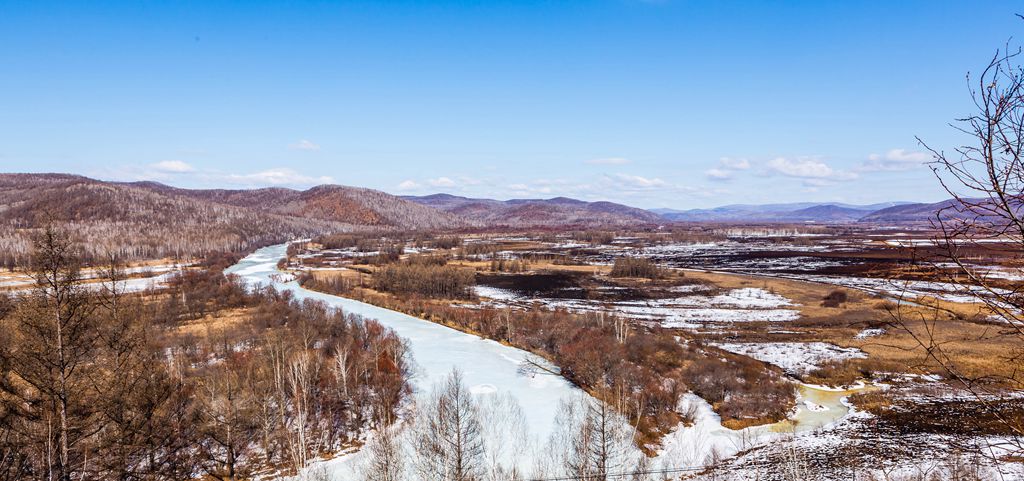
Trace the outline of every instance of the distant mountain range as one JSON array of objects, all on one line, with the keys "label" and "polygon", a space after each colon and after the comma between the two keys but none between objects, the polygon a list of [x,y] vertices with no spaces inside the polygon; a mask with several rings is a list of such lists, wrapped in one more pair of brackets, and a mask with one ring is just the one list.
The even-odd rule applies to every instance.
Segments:
[{"label": "distant mountain range", "polygon": [[547,199],[515,199],[503,201],[491,199],[470,198],[444,194],[436,194],[425,196],[405,196],[404,199],[455,215],[474,223],[489,227],[510,227],[514,228],[556,226],[632,226],[664,223],[665,219],[654,212],[610,202],[589,202],[563,197]]},{"label": "distant mountain range", "polygon": [[896,209],[908,206],[921,206],[922,211],[927,211],[926,204],[918,204],[906,202],[889,202],[867,205],[856,205],[840,203],[796,203],[755,205],[737,204],[708,209],[677,210],[669,209],[652,209],[666,220],[684,222],[797,222],[842,223],[861,221],[874,213],[888,209]]},{"label": "distant mountain range", "polygon": [[[893,224],[897,225],[919,223],[935,220],[940,212],[945,219],[956,217],[972,216],[969,212],[965,215],[958,212],[964,209],[959,202],[953,199],[949,199],[935,203],[917,203],[900,205],[876,211],[861,218],[861,222],[884,224]],[[982,212],[991,207],[991,212],[998,212],[999,209],[984,201],[972,199],[968,202],[977,202],[981,205],[987,205],[992,206],[984,208],[977,211]],[[991,220],[999,222],[997,219]]]}]

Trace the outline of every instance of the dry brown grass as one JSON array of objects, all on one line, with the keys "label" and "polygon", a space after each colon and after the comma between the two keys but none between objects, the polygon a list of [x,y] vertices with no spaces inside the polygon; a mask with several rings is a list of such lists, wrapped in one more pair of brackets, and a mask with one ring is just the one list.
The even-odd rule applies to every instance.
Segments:
[{"label": "dry brown grass", "polygon": [[240,308],[236,309],[227,309],[214,312],[202,318],[185,322],[180,324],[175,327],[176,334],[181,335],[191,335],[199,337],[208,337],[215,333],[227,331],[235,328],[249,321],[252,311],[250,308]]},{"label": "dry brown grass", "polygon": [[887,361],[904,367],[905,372],[945,374],[943,369],[927,357],[918,340],[940,347],[961,374],[974,378],[985,376],[1003,377],[1011,375],[1021,367],[1018,363],[1008,362],[1007,356],[1019,349],[1018,341],[1010,336],[999,335],[997,328],[959,320],[946,319],[934,322],[921,320],[906,320],[902,328],[892,328],[886,336],[849,343],[869,353],[869,361]]},{"label": "dry brown grass", "polygon": [[[858,290],[847,289],[848,301],[839,307],[822,307],[821,299],[837,288],[832,285],[794,280],[700,271],[686,271],[687,277],[710,282],[723,289],[758,287],[783,296],[800,305],[801,320],[786,323],[785,329],[797,333],[771,337],[771,340],[823,341],[843,347],[855,347],[867,352],[869,359],[857,359],[830,366],[809,377],[809,381],[838,385],[847,384],[861,374],[889,372],[945,374],[939,365],[928,360],[918,340],[930,340],[939,345],[963,374],[970,377],[989,376],[1008,376],[1021,366],[1007,362],[1006,357],[1017,348],[1012,338],[998,335],[998,326],[980,321],[988,313],[983,306],[927,298],[915,300],[915,304],[897,304]],[[765,340],[764,325],[733,325],[728,334],[751,340]],[[856,340],[855,335],[865,328],[888,326],[884,335]],[[904,320],[903,325],[891,325],[898,317]]]}]

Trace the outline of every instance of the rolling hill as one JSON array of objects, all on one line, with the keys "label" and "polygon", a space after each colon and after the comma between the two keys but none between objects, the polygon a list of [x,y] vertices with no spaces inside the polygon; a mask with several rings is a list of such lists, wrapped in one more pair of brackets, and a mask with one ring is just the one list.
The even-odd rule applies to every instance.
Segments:
[{"label": "rolling hill", "polygon": [[142,186],[148,189],[220,204],[257,209],[278,215],[343,223],[357,226],[388,227],[417,230],[444,229],[471,226],[469,222],[455,215],[443,212],[376,190],[336,185],[320,185],[303,191],[285,188],[271,188],[230,190],[222,189],[182,189],[151,182],[128,184]]},{"label": "rolling hill", "polygon": [[[964,206],[958,199],[948,199],[937,203],[919,203],[896,206],[876,211],[862,218],[862,222],[885,224],[921,224],[934,222],[941,216],[943,220],[961,219],[968,220],[978,220],[1000,224],[1007,222],[1002,216],[1003,210],[989,200],[975,199],[965,199],[965,202],[975,207],[969,208]],[[1016,212],[1015,214],[1019,216],[1024,209],[1024,203],[1014,203]]]},{"label": "rolling hill", "polygon": [[807,222],[836,223],[855,222],[878,210],[907,204],[902,202],[888,202],[879,204],[859,205],[836,203],[798,203],[757,205],[737,204],[708,209],[677,210],[667,209],[655,210],[664,218],[671,221],[692,222]]},{"label": "rolling hill", "polygon": [[4,263],[24,263],[33,229],[49,224],[66,226],[92,256],[103,256],[114,253],[128,258],[181,257],[200,255],[215,251],[238,251],[292,238],[362,228],[430,229],[463,227],[470,224],[457,217],[379,191],[339,186],[320,186],[304,191],[277,188],[248,190],[193,190],[176,188],[153,182],[123,183],[102,181],[69,174],[0,174],[0,247]]},{"label": "rolling hill", "polygon": [[520,228],[527,227],[551,227],[594,226],[617,227],[645,225],[663,223],[664,219],[656,213],[612,202],[589,202],[563,197],[547,199],[514,199],[505,201],[463,197],[446,194],[436,194],[425,196],[407,196],[402,198],[459,216],[480,225],[497,228],[504,227]]}]

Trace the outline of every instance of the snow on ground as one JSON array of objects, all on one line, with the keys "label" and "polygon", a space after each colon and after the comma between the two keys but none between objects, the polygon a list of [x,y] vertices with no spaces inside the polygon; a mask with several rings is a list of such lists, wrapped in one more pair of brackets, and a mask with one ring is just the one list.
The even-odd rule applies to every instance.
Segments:
[{"label": "snow on ground", "polygon": [[758,288],[743,288],[739,289],[735,289],[726,294],[714,297],[711,301],[712,305],[721,306],[727,305],[738,308],[747,309],[763,309],[774,308],[793,305],[790,300],[780,295]]},{"label": "snow on ground", "polygon": [[[149,277],[140,277],[124,279],[117,281],[116,288],[117,292],[124,293],[140,292],[150,289],[164,287],[169,279],[184,269],[184,265],[175,270],[162,270],[163,273]],[[10,284],[16,288],[5,291],[11,294],[20,294],[32,291],[35,280],[21,284]],[[111,282],[84,282],[79,285],[83,288],[92,291],[98,291],[102,289],[111,287]]]},{"label": "snow on ground", "polygon": [[809,400],[804,400],[803,402],[805,407],[809,410],[813,412],[822,412],[827,410],[827,408],[821,405],[815,403]]},{"label": "snow on ground", "polygon": [[[145,290],[164,286],[171,277],[178,273],[178,271],[171,271],[153,277],[133,278],[120,281],[117,286],[121,292],[140,292]],[[110,285],[108,283],[93,283],[84,285],[90,288],[98,289],[104,284]]]},{"label": "snow on ground", "polygon": [[819,342],[771,342],[769,343],[716,343],[715,346],[727,351],[751,357],[764,362],[778,366],[792,374],[806,374],[813,371],[827,361],[841,361],[849,359],[866,358],[866,354],[858,348],[843,348],[829,343]]},{"label": "snow on ground", "polygon": [[711,308],[695,309],[679,309],[662,315],[654,314],[652,318],[661,319],[661,323],[664,327],[677,328],[684,328],[703,327],[708,325],[755,322],[786,322],[795,320],[799,318],[799,312],[794,310],[779,309],[748,310]]},{"label": "snow on ground", "polygon": [[562,249],[566,249],[585,248],[590,246],[590,244],[573,241],[564,241],[561,242],[550,244],[550,248]]},{"label": "snow on ground", "polygon": [[690,294],[699,292],[704,291],[712,290],[712,287],[704,284],[697,283],[693,284],[687,284],[669,287],[669,291],[676,293],[685,293]]},{"label": "snow on ground", "polygon": [[982,271],[981,277],[992,279],[999,279],[1013,281],[1024,281],[1024,269],[1016,268],[990,266],[984,268],[978,269]]},{"label": "snow on ground", "polygon": [[616,302],[579,299],[526,298],[511,291],[487,286],[476,286],[475,291],[478,296],[489,299],[485,304],[494,307],[526,307],[538,302],[552,309],[559,308],[578,312],[599,311],[611,311],[638,320],[661,323],[664,327],[681,328],[697,328],[711,325],[750,322],[785,322],[799,319],[798,310],[782,308],[795,305],[784,297],[759,288],[749,288],[735,289],[723,294],[712,296],[696,294],[705,286],[677,286],[689,294],[675,298]]},{"label": "snow on ground", "polygon": [[6,277],[2,280],[0,280],[0,287],[18,287],[29,286],[35,283],[35,280],[30,276],[22,274],[13,274]]},{"label": "snow on ground", "polygon": [[855,337],[856,339],[860,340],[878,336],[883,335],[886,331],[885,329],[877,328],[868,328],[859,332]]},{"label": "snow on ground", "polygon": [[860,390],[832,391],[801,384],[799,391],[802,402],[796,406],[794,414],[789,419],[774,424],[751,427],[739,430],[733,430],[723,426],[720,418],[706,401],[691,393],[684,395],[680,403],[679,410],[684,413],[693,413],[693,424],[679,426],[664,438],[662,448],[658,451],[654,465],[658,468],[674,469],[709,465],[718,460],[733,456],[740,452],[759,446],[774,444],[784,439],[799,438],[811,443],[832,430],[847,418],[866,415],[852,410],[846,401],[847,396]]},{"label": "snow on ground", "polygon": [[688,426],[680,425],[663,439],[662,447],[657,454],[657,459],[668,466],[657,466],[661,468],[684,468],[704,466],[711,464],[718,458],[729,457],[746,448],[745,443],[760,444],[766,434],[754,429],[739,431],[730,430],[722,425],[720,417],[705,400],[691,393],[686,393],[680,401],[680,412],[693,414],[693,423]]},{"label": "snow on ground", "polygon": [[[781,277],[836,285],[885,294],[894,297],[900,297],[911,299],[926,296],[951,302],[966,303],[978,303],[976,296],[988,294],[983,288],[976,286],[968,286],[945,282],[894,280],[875,278],[814,275],[802,275],[782,274]],[[999,289],[992,290],[1002,294],[1009,294],[1010,291]]]},{"label": "snow on ground", "polygon": [[[155,280],[157,284],[165,282],[168,276],[159,274],[170,274],[178,272],[195,264],[157,264],[151,265],[128,267],[120,270],[120,275],[143,275],[139,277],[123,281],[129,290],[141,290],[149,284],[149,280]],[[0,288],[28,288],[35,284],[35,277],[21,272],[6,274],[0,278]],[[100,269],[86,269],[79,273],[80,280],[87,281],[98,279],[104,275]],[[82,283],[88,286],[96,283]],[[17,292],[20,290],[13,290],[10,292]]]},{"label": "snow on ground", "polygon": [[522,297],[509,290],[480,285],[473,286],[474,293],[479,297],[489,298],[490,299],[500,301],[513,301],[522,299]]},{"label": "snow on ground", "polygon": [[971,441],[982,456],[973,456],[960,450],[958,446],[963,439],[953,443],[950,436],[935,434],[910,434],[875,429],[875,418],[870,414],[852,409],[849,413],[825,428],[799,434],[775,436],[771,442],[727,460],[718,471],[718,475],[694,479],[728,479],[738,481],[769,481],[795,479],[822,481],[858,479],[883,479],[896,481],[961,479],[965,478],[948,474],[951,466],[978,468],[977,479],[996,480],[1024,480],[1024,465],[1013,461],[1000,461],[1000,455],[1006,453],[997,437],[976,437]]}]

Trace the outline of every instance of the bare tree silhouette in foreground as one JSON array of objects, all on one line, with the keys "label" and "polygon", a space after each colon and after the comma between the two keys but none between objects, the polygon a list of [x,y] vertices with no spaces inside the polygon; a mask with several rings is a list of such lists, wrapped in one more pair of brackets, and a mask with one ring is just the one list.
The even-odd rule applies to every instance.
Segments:
[{"label": "bare tree silhouette in foreground", "polygon": [[[985,307],[983,316],[973,320],[976,327],[963,334],[964,340],[1000,346],[998,368],[982,372],[967,366],[972,361],[957,353],[937,309],[933,317],[918,311],[912,315],[903,309],[893,309],[895,323],[912,335],[927,364],[942,372],[980,408],[978,432],[993,435],[985,446],[974,444],[969,447],[991,457],[1020,456],[1024,451],[1024,415],[1013,395],[1024,387],[1024,284],[978,264],[979,260],[1019,262],[1024,246],[1024,168],[1022,154],[1024,147],[1024,67],[1021,63],[1021,48],[1008,45],[998,51],[979,75],[968,74],[967,79],[975,110],[969,116],[955,120],[953,127],[968,138],[964,144],[947,153],[917,140],[934,155],[930,166],[946,191],[954,198],[937,212],[932,222],[938,233],[935,240],[938,258],[932,260],[956,268],[948,280],[977,303]],[[1013,267],[1017,274],[1024,274],[1020,267]]]}]

